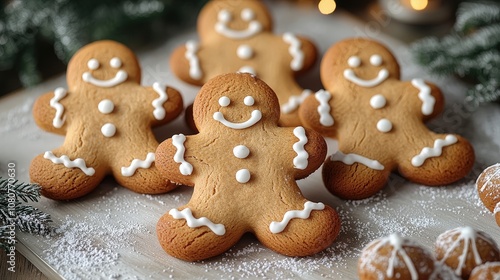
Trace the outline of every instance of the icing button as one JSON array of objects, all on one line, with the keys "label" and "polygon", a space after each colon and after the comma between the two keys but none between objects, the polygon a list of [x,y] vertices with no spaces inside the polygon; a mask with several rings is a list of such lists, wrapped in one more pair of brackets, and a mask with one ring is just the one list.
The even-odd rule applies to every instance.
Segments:
[{"label": "icing button", "polygon": [[105,99],[101,101],[100,102],[98,105],[98,110],[103,114],[107,114],[111,113],[114,109],[114,104],[111,100],[107,99]]},{"label": "icing button", "polygon": [[113,137],[116,133],[116,129],[115,125],[110,123],[106,123],[101,127],[101,131],[104,136],[110,138],[108,137]]}]

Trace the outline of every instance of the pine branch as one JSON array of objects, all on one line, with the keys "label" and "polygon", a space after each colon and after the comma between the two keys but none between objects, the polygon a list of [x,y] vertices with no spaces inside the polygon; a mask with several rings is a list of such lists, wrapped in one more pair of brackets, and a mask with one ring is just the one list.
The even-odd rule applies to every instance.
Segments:
[{"label": "pine branch", "polygon": [[500,7],[498,4],[490,2],[484,2],[478,3],[470,2],[466,2],[461,4],[458,10],[457,17],[454,29],[458,32],[466,34],[476,29],[487,26],[493,23],[500,23]]},{"label": "pine branch", "polygon": [[500,23],[496,23],[479,29],[467,36],[462,37],[462,39],[459,44],[457,44],[448,49],[449,54],[453,57],[462,57],[488,50],[500,48]]},{"label": "pine branch", "polygon": [[4,179],[0,177],[0,248],[5,249],[9,247],[8,242],[12,242],[10,233],[13,231],[13,228],[32,234],[50,234],[55,228],[51,225],[52,221],[50,215],[30,205],[23,204],[30,201],[34,202],[38,201],[40,194],[40,188],[38,185],[19,182],[17,180],[9,183],[8,179]]}]

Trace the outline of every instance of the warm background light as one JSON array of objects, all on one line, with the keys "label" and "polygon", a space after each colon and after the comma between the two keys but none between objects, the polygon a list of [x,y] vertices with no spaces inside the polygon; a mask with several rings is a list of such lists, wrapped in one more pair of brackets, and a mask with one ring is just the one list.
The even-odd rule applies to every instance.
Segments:
[{"label": "warm background light", "polygon": [[425,9],[428,5],[428,0],[410,0],[410,3],[413,9],[417,10],[421,10]]},{"label": "warm background light", "polygon": [[321,0],[318,6],[319,9],[322,14],[330,14],[334,12],[336,8],[336,4],[334,0]]}]

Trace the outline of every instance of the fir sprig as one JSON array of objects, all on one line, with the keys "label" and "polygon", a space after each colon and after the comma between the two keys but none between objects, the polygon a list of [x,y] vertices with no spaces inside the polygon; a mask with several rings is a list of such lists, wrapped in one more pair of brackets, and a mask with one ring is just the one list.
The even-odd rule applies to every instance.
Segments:
[{"label": "fir sprig", "polygon": [[31,202],[37,202],[40,197],[40,187],[35,184],[31,184],[15,181],[11,182],[7,179],[0,177],[0,248],[5,250],[12,245],[7,242],[11,239],[12,225],[20,231],[35,234],[50,234],[54,229],[50,215],[30,205],[24,203]]},{"label": "fir sprig", "polygon": [[440,75],[459,75],[477,83],[468,90],[466,100],[477,105],[488,102],[500,101],[500,46],[500,3],[488,2],[465,2],[460,5],[457,14],[457,20],[451,33],[443,38],[429,37],[413,44],[412,51],[417,62],[427,68],[430,72]]}]

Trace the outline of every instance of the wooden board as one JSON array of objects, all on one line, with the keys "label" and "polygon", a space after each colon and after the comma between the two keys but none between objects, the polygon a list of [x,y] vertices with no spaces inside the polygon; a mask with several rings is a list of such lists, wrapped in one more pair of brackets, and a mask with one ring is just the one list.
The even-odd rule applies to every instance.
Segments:
[{"label": "wooden board", "polygon": [[[364,24],[341,12],[328,16],[321,15],[315,8],[297,8],[288,4],[271,4],[278,34],[289,31],[307,35],[317,42],[321,52],[340,39],[355,36],[372,36],[390,45],[402,65],[404,79],[422,77],[441,85],[447,99],[446,112],[430,125],[434,130],[460,133],[472,141],[477,151],[477,163],[472,173],[460,182],[447,187],[433,188],[413,184],[396,175],[392,176],[384,191],[369,199],[361,201],[342,201],[332,196],[323,188],[319,171],[298,183],[308,200],[325,202],[338,210],[342,218],[342,230],[338,240],[329,248],[316,256],[301,258],[284,257],[263,247],[251,235],[247,235],[229,252],[213,259],[196,263],[183,262],[167,255],[160,247],[156,237],[155,227],[158,219],[172,208],[180,206],[188,202],[192,189],[181,187],[169,194],[155,196],[135,194],[117,185],[112,178],[105,180],[96,191],[85,197],[71,202],[58,202],[43,198],[37,206],[52,215],[59,228],[58,234],[48,237],[18,233],[18,249],[46,275],[52,279],[142,279],[187,278],[204,279],[235,278],[314,278],[355,279],[357,258],[361,249],[371,240],[397,232],[414,239],[430,249],[438,235],[446,230],[461,226],[471,226],[486,232],[500,242],[500,228],[496,226],[493,217],[480,203],[473,183],[481,170],[500,159],[500,108],[496,105],[488,105],[474,112],[461,106],[467,85],[453,78],[442,80],[430,77],[412,63],[407,47],[403,44],[382,35],[373,28],[373,23]],[[0,98],[0,175],[5,176],[8,162],[15,162],[17,179],[28,182],[29,163],[36,155],[61,145],[64,138],[44,132],[36,127],[31,116],[31,108],[34,100],[42,94],[66,84],[64,75],[32,88]],[[173,49],[187,40],[197,38],[195,30],[190,31],[172,38],[164,44],[138,54],[142,66],[144,86],[159,81],[177,88],[183,93],[186,105],[191,103],[198,89],[178,81],[168,69],[168,57]],[[160,141],[176,133],[188,133],[182,117],[172,123],[155,131]],[[321,88],[317,68],[300,80],[304,87],[316,90]],[[328,140],[330,153],[336,150],[335,141]]]}]

